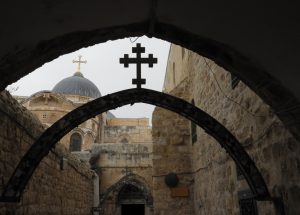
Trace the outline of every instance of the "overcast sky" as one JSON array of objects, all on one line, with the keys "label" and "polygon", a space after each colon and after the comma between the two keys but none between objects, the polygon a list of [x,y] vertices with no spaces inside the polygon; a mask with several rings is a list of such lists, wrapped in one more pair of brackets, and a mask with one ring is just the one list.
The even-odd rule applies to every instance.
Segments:
[{"label": "overcast sky", "polygon": [[[15,83],[6,88],[11,91],[18,86],[18,90],[11,93],[14,95],[23,95],[28,96],[42,90],[50,90],[61,80],[72,75],[76,72],[77,64],[72,63],[72,60],[78,60],[78,55],[82,55],[82,60],[87,60],[87,64],[81,64],[81,71],[85,77],[93,82],[99,89],[102,95],[104,95],[118,91],[134,87],[131,83],[132,79],[136,77],[136,70],[134,65],[130,65],[128,69],[119,63],[119,58],[127,54],[131,57],[135,56],[131,52],[136,43],[141,43],[146,49],[144,56],[148,56],[148,53],[153,53],[154,57],[158,57],[158,64],[154,64],[154,68],[150,68],[146,65],[142,66],[142,77],[146,79],[146,84],[142,87],[159,91],[162,90],[170,44],[168,42],[153,38],[141,37],[133,44],[129,38],[112,41],[81,49],[75,52],[61,56],[51,62],[45,64],[28,75],[24,77]],[[110,111],[118,117],[144,117],[151,118],[154,107],[146,104],[136,104],[132,106],[126,106]]]}]

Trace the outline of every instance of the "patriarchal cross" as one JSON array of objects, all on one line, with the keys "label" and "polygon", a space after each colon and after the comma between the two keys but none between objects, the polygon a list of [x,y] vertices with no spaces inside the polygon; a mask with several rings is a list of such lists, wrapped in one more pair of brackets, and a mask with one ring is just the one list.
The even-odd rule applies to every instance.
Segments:
[{"label": "patriarchal cross", "polygon": [[148,57],[149,58],[142,58],[140,54],[145,53],[145,47],[141,47],[141,45],[142,44],[138,43],[135,45],[137,46],[132,48],[132,52],[135,53],[136,53],[136,58],[129,58],[129,55],[125,53],[123,58],[120,58],[120,63],[125,65],[123,66],[127,68],[129,67],[129,64],[136,64],[136,66],[137,74],[136,79],[132,79],[132,84],[135,85],[140,89],[142,84],[146,84],[146,79],[142,79],[141,76],[141,65],[143,64],[147,64],[150,66],[148,67],[153,67],[153,64],[157,63],[157,58],[155,58],[154,59],[153,54],[149,54]]},{"label": "patriarchal cross", "polygon": [[80,72],[80,64],[83,63],[87,63],[86,59],[85,61],[81,60],[82,58],[82,57],[80,54],[78,57],[78,60],[73,60],[73,63],[78,63],[77,70],[77,72]]}]

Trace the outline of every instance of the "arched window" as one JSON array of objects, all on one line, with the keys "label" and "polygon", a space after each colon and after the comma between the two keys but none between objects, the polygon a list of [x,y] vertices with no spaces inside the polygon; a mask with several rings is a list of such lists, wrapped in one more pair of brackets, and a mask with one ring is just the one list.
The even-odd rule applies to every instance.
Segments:
[{"label": "arched window", "polygon": [[125,138],[121,138],[123,139],[119,142],[124,143],[129,143],[128,139],[124,137]]},{"label": "arched window", "polygon": [[[194,144],[197,140],[197,125],[193,122],[191,120],[191,136],[192,144]],[[192,99],[192,104],[195,105],[194,99]]]},{"label": "arched window", "polygon": [[79,133],[75,133],[71,135],[70,140],[70,144],[69,149],[71,152],[74,151],[81,151],[82,139],[81,135]]}]

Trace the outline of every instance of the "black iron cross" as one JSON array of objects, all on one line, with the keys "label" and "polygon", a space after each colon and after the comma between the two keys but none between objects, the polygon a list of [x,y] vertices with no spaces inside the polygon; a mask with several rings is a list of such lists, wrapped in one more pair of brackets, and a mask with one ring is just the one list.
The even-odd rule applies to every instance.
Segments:
[{"label": "black iron cross", "polygon": [[141,65],[144,64],[149,64],[149,67],[153,68],[153,64],[157,63],[157,58],[155,58],[154,59],[153,54],[149,54],[148,57],[149,58],[142,58],[140,54],[145,53],[145,47],[141,47],[141,43],[137,43],[136,47],[133,47],[132,50],[133,53],[136,53],[136,58],[129,58],[129,56],[128,54],[124,54],[124,58],[120,58],[120,63],[125,65],[123,66],[127,68],[129,67],[129,64],[136,64],[137,74],[137,75],[136,79],[132,79],[132,84],[136,85],[138,89],[139,88],[140,89],[142,84],[146,84],[146,79],[142,79],[141,76]]}]

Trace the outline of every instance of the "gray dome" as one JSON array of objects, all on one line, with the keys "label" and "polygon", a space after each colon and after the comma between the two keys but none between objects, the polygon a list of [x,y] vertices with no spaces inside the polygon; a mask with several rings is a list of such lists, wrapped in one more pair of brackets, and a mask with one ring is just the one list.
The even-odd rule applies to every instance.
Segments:
[{"label": "gray dome", "polygon": [[85,96],[93,98],[97,98],[101,97],[100,91],[99,90],[96,85],[89,80],[83,77],[83,75],[79,72],[77,72],[72,76],[64,79],[55,85],[52,91],[56,93]]}]

